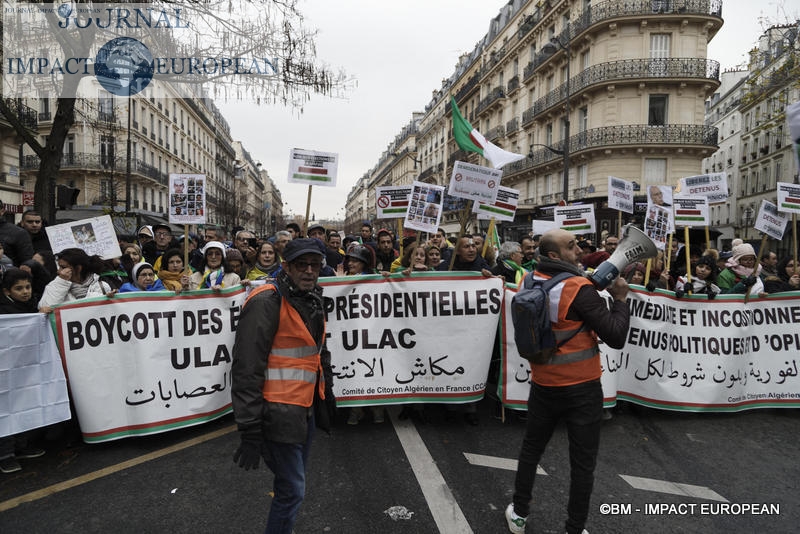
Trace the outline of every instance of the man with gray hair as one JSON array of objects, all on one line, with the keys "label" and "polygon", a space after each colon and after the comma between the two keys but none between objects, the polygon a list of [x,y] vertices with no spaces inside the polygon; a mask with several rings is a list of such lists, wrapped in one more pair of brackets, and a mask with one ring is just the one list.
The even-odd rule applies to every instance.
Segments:
[{"label": "man with gray hair", "polygon": [[527,272],[522,266],[523,256],[521,244],[512,240],[501,243],[496,264],[491,270],[492,274],[498,276],[502,276],[507,283],[518,284]]},{"label": "man with gray hair", "polygon": [[292,232],[285,230],[280,230],[275,235],[275,240],[273,244],[277,257],[279,262],[283,257],[283,253],[286,246],[293,238]]}]

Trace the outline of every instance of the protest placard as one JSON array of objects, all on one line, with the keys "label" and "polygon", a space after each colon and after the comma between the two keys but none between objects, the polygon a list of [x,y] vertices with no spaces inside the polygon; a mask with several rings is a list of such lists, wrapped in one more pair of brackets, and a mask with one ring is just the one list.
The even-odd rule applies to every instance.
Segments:
[{"label": "protest placard", "polygon": [[382,186],[376,188],[376,201],[377,219],[404,218],[408,209],[412,190],[412,186]]},{"label": "protest placard", "polygon": [[508,187],[500,186],[499,185],[495,202],[476,202],[473,206],[473,213],[477,213],[479,219],[488,219],[493,217],[498,221],[513,221],[519,201],[519,191]]},{"label": "protest placard", "polygon": [[79,248],[83,250],[89,255],[98,255],[104,259],[116,258],[122,255],[121,251],[111,218],[108,214],[103,216],[45,227],[46,232],[54,253],[58,253],[67,248]]},{"label": "protest placard", "polygon": [[338,154],[293,148],[290,152],[288,183],[301,183],[311,185],[328,186],[332,187],[336,185],[337,172],[338,168]]},{"label": "protest placard", "polygon": [[455,161],[448,190],[449,195],[476,201],[492,203],[496,201],[498,188],[503,174],[502,170],[485,167],[460,161]]},{"label": "protest placard", "polygon": [[611,176],[608,176],[608,208],[615,209],[627,213],[633,213],[634,209],[634,193],[633,182],[628,181]]},{"label": "protest placard", "polygon": [[175,224],[204,224],[206,220],[206,177],[202,174],[184,174],[170,173],[169,178],[169,222]]}]

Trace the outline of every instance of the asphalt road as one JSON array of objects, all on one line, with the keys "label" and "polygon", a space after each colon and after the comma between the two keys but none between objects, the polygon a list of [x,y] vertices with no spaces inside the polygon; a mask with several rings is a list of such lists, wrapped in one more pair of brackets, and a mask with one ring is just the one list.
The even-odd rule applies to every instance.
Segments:
[{"label": "asphalt road", "polygon": [[[756,410],[734,414],[698,414],[660,411],[627,405],[604,425],[588,530],[593,533],[669,532],[676,533],[797,532],[800,518],[796,488],[800,472],[798,434],[800,415],[797,410]],[[263,531],[270,501],[271,475],[263,466],[256,472],[243,472],[230,460],[239,440],[230,415],[211,423],[158,435],[89,446],[65,436],[46,442],[47,456],[22,462],[24,471],[0,476],[0,533],[254,533]],[[516,460],[525,424],[512,415],[504,423],[494,417],[494,404],[487,399],[480,404],[480,426],[446,421],[441,405],[428,408],[428,423],[398,420],[396,407],[383,425],[365,420],[357,426],[347,426],[342,415],[331,436],[319,433],[312,449],[307,496],[294,532],[298,533],[507,533],[503,512],[511,497]],[[539,467],[546,473],[537,478],[528,533],[563,533],[569,478],[566,433],[559,427]]]}]

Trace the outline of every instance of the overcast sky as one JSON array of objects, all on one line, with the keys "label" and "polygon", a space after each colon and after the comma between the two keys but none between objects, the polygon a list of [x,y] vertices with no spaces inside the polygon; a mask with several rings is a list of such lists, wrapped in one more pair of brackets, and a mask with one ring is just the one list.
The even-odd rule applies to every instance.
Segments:
[{"label": "overcast sky", "polygon": [[[372,0],[301,0],[300,7],[306,18],[306,26],[318,28],[317,51],[319,59],[335,70],[341,68],[357,80],[357,86],[346,99],[337,100],[315,95],[300,116],[288,109],[244,103],[219,103],[236,139],[240,140],[256,162],[261,162],[281,191],[286,212],[305,215],[308,187],[301,184],[288,184],[288,151],[293,147],[339,153],[337,187],[313,187],[311,217],[343,219],[346,198],[356,181],[374,165],[387,146],[410,120],[412,112],[422,110],[444,78],[452,74],[459,55],[472,49],[487,31],[491,20],[508,0],[406,0],[402,2],[376,2]],[[742,64],[766,24],[761,19],[781,23],[799,17],[795,1],[723,0],[723,27],[709,45],[708,57],[720,61],[723,70]]]}]

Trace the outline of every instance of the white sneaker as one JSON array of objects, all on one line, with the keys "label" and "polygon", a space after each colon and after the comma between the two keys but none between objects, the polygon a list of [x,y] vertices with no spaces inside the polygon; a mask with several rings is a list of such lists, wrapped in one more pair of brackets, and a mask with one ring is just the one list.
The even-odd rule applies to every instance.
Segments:
[{"label": "white sneaker", "polygon": [[509,504],[505,511],[505,517],[507,521],[508,527],[510,532],[514,534],[524,534],[526,525],[526,518],[521,517],[517,515],[514,511],[513,503]]}]

